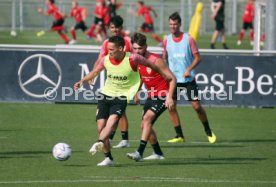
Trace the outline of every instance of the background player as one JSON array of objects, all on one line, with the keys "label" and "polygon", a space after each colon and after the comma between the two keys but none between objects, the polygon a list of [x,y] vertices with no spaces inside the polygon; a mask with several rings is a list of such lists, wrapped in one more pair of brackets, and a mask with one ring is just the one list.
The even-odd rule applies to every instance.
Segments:
[{"label": "background player", "polygon": [[63,23],[64,25],[64,20],[63,16],[59,11],[57,7],[55,5],[55,0],[46,0],[45,2],[47,5],[49,10],[45,11],[41,8],[39,8],[37,9],[38,13],[44,14],[46,16],[53,15],[55,19],[55,20],[52,25],[51,30],[53,31],[57,31],[60,37],[63,39],[64,43],[68,44],[69,43],[69,39],[68,38],[63,32],[64,28]]},{"label": "background player", "polygon": [[77,43],[76,30],[80,29],[81,30],[85,33],[87,34],[87,29],[88,29],[86,25],[84,20],[86,19],[88,13],[87,12],[87,8],[79,7],[78,4],[77,0],[73,0],[75,1],[72,1],[72,6],[70,14],[68,17],[74,17],[76,22],[75,27],[74,25],[71,29],[71,34],[73,39],[68,43],[71,44],[75,44]]},{"label": "background player", "polygon": [[146,6],[143,1],[138,1],[137,3],[138,11],[136,13],[132,11],[130,12],[132,13],[136,16],[143,16],[144,20],[144,22],[141,26],[139,30],[141,32],[146,32],[150,33],[152,38],[157,41],[160,46],[162,46],[162,40],[158,35],[154,33],[154,21],[151,16],[150,13],[151,12],[153,12],[156,18],[157,16],[157,15],[153,8],[149,6]]}]

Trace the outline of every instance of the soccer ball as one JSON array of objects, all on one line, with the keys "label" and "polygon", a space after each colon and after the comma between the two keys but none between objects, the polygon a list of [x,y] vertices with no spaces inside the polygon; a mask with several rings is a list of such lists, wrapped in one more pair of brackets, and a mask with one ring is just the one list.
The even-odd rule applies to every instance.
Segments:
[{"label": "soccer ball", "polygon": [[64,161],[69,159],[72,153],[72,151],[69,145],[65,143],[57,143],[53,148],[52,153],[54,158],[60,161]]},{"label": "soccer ball", "polygon": [[17,35],[16,31],[12,30],[10,33],[11,36],[16,37]]}]

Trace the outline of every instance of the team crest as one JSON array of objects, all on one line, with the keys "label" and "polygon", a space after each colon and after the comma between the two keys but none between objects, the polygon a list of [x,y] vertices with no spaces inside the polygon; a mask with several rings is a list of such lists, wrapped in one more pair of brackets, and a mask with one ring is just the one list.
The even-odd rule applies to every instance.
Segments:
[{"label": "team crest", "polygon": [[146,70],[149,75],[152,71],[152,69],[148,67],[147,66]]}]

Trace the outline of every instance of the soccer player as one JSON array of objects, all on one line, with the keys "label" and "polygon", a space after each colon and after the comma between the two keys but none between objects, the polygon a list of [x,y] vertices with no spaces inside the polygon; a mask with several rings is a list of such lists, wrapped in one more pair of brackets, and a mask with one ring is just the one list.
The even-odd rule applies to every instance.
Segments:
[{"label": "soccer player", "polygon": [[[123,33],[123,19],[121,18],[122,17],[118,15],[113,17],[112,17],[109,22],[109,29],[112,36],[120,36],[124,38],[125,42],[124,52],[131,52],[132,50],[131,40],[128,36],[124,36]],[[125,113],[124,113],[120,119],[119,123],[119,127],[121,132],[122,140],[115,146],[112,147],[114,148],[121,148],[130,147],[129,139],[128,134],[128,121],[126,116]],[[108,53],[108,39],[107,39],[103,42],[99,56],[95,64],[94,63],[94,68],[97,66],[101,59],[107,55]],[[115,134],[116,130],[116,127],[111,134],[109,138],[112,140]]]},{"label": "soccer player", "polygon": [[71,29],[71,34],[73,39],[68,43],[71,44],[75,44],[77,43],[76,30],[80,29],[81,30],[85,33],[87,34],[87,29],[88,29],[84,21],[87,16],[87,9],[82,7],[80,7],[78,6],[78,2],[77,0],[73,0],[72,2],[72,6],[70,14],[68,17],[75,17],[76,24]]},{"label": "soccer player", "polygon": [[229,49],[227,45],[226,45],[224,21],[225,17],[224,13],[225,5],[225,0],[213,0],[211,4],[211,10],[212,12],[211,19],[215,20],[216,24],[215,30],[211,39],[211,43],[210,47],[211,49],[215,49],[215,44],[220,33],[221,35],[221,41],[224,49]]},{"label": "soccer player", "polygon": [[141,123],[142,133],[139,148],[133,153],[128,153],[127,156],[129,158],[137,161],[142,160],[144,151],[148,141],[151,143],[154,153],[149,156],[144,158],[143,160],[160,160],[164,159],[164,156],[157,139],[156,133],[153,129],[153,125],[160,115],[165,111],[166,107],[170,110],[175,107],[173,99],[173,95],[176,84],[176,79],[175,77],[163,61],[159,55],[151,53],[147,51],[147,40],[145,35],[136,32],[132,38],[133,52],[137,54],[141,55],[147,59],[160,68],[160,69],[169,79],[169,81],[165,80],[160,74],[149,68],[143,65],[139,64],[138,67],[142,82],[144,83],[148,91],[148,97],[144,106],[143,113],[142,121]]},{"label": "soccer player", "polygon": [[117,15],[116,10],[122,6],[123,4],[121,1],[117,3],[116,0],[108,0],[107,3],[107,5],[109,8],[110,9],[109,14],[111,18]]},{"label": "soccer player", "polygon": [[[181,18],[177,12],[176,12],[169,16],[169,28],[171,33],[164,41],[164,45],[163,58],[169,65],[170,70],[173,72],[176,77],[177,81],[177,88],[174,94],[175,103],[179,96],[177,92],[181,89],[186,91],[188,98],[193,108],[197,113],[198,116],[204,127],[204,129],[210,143],[214,143],[216,141],[216,137],[210,128],[206,112],[201,105],[198,96],[198,87],[196,83],[195,76],[195,68],[200,62],[201,58],[197,47],[195,42],[192,37],[187,34],[180,31],[181,23]],[[169,113],[177,134],[175,138],[168,142],[183,142],[184,140],[180,124],[180,119],[176,108],[173,108]]]},{"label": "soccer player", "polygon": [[139,31],[143,32],[150,33],[152,38],[157,41],[160,46],[162,46],[162,40],[158,35],[154,33],[154,21],[151,16],[150,13],[151,12],[153,12],[156,18],[157,16],[157,15],[155,11],[152,7],[148,6],[145,5],[143,1],[139,1],[137,2],[138,12],[135,13],[133,12],[135,16],[143,16],[144,18],[144,22],[141,26]]},{"label": "soccer player", "polygon": [[64,28],[63,23],[64,25],[64,20],[63,16],[59,11],[57,7],[55,5],[55,0],[46,0],[45,3],[47,4],[48,8],[47,12],[42,10],[44,9],[40,8],[37,9],[38,13],[39,13],[43,14],[47,16],[52,15],[55,17],[55,20],[52,25],[51,30],[53,31],[57,31],[60,37],[63,39],[64,43],[68,44],[69,43],[69,39],[68,38],[63,32]]},{"label": "soccer player", "polygon": [[254,6],[255,0],[248,0],[248,2],[246,6],[245,7],[243,18],[243,27],[240,32],[239,34],[239,38],[237,42],[237,45],[241,45],[242,44],[242,40],[246,30],[249,29],[250,35],[250,44],[253,45],[254,43],[254,32],[253,28],[254,14]]},{"label": "soccer player", "polygon": [[140,77],[137,68],[138,64],[141,64],[151,68],[155,71],[161,73],[164,78],[168,79],[158,67],[142,56],[137,54],[132,54],[128,52],[124,52],[125,40],[119,36],[111,36],[108,41],[108,55],[101,59],[97,66],[81,80],[73,85],[75,90],[81,87],[83,83],[93,79],[102,71],[106,68],[107,74],[106,82],[99,96],[98,94],[98,102],[96,118],[99,136],[97,142],[93,144],[89,151],[93,156],[96,152],[103,151],[106,158],[97,166],[110,166],[114,164],[110,149],[109,136],[120,118],[125,111],[128,102],[137,92],[140,85]]}]

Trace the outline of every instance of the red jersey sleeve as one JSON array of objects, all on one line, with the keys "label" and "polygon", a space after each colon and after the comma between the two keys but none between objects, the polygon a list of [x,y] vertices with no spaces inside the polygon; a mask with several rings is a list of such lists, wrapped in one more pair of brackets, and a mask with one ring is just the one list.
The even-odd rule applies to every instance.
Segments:
[{"label": "red jersey sleeve", "polygon": [[133,70],[133,71],[137,71],[137,67],[139,63],[140,64],[146,66],[146,58],[138,54],[136,54],[132,53],[130,56],[130,64]]}]

